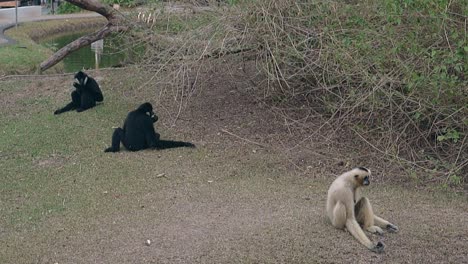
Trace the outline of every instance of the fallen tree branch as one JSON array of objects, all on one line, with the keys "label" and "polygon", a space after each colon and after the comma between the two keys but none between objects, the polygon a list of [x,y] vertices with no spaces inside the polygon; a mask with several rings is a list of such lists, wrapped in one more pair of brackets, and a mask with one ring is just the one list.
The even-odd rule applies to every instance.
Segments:
[{"label": "fallen tree branch", "polygon": [[114,9],[96,0],[66,0],[66,1],[83,9],[95,12],[105,17],[109,21],[106,25],[98,31],[79,38],[63,47],[45,61],[40,64],[38,71],[41,73],[59,62],[69,54],[84,46],[91,44],[93,42],[104,38],[110,34],[116,32],[121,32],[129,30],[129,25],[125,21],[124,16]]}]

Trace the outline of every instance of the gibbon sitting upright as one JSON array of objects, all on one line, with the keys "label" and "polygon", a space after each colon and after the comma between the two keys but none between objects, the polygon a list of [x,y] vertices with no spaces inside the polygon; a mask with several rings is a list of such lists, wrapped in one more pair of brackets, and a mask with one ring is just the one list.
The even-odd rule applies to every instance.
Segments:
[{"label": "gibbon sitting upright", "polygon": [[345,228],[361,243],[372,251],[379,253],[383,252],[385,245],[381,242],[374,244],[365,234],[361,227],[369,232],[382,235],[383,231],[380,227],[386,228],[390,232],[398,232],[398,227],[379,217],[374,214],[368,198],[361,196],[361,187],[370,185],[369,177],[371,173],[369,169],[362,167],[358,167],[346,172],[338,177],[331,185],[328,191],[326,208],[327,214],[333,226],[339,229]]},{"label": "gibbon sitting upright", "polygon": [[136,110],[130,112],[124,122],[123,128],[116,128],[112,136],[112,146],[104,150],[107,152],[116,152],[120,151],[120,142],[130,151],[137,151],[149,148],[158,149],[164,149],[182,147],[189,147],[194,149],[195,145],[189,142],[166,140],[160,140],[160,134],[155,131],[153,124],[158,121],[158,116],[156,116],[150,103],[146,102],[138,107]]}]

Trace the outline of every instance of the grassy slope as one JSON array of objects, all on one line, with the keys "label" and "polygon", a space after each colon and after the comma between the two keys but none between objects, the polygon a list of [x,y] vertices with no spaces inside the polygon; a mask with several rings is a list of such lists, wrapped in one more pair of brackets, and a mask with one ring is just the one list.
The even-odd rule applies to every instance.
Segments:
[{"label": "grassy slope", "polygon": [[[94,18],[90,19],[68,19],[65,24],[62,20],[43,21],[24,23],[17,28],[11,28],[4,33],[11,38],[15,39],[17,43],[13,45],[5,46],[0,48],[0,75],[17,74],[28,74],[36,71],[39,64],[53,54],[53,51],[35,42],[36,40],[56,34],[72,30],[76,31],[84,27],[93,27],[102,24],[103,20]],[[60,63],[48,71],[48,73],[56,72],[60,72],[63,66]]]},{"label": "grassy slope", "polygon": [[53,53],[48,49],[37,44],[27,36],[18,32],[12,33],[16,29],[9,29],[7,35],[18,41],[16,44],[0,48],[0,75],[29,73],[35,71],[40,63]]}]

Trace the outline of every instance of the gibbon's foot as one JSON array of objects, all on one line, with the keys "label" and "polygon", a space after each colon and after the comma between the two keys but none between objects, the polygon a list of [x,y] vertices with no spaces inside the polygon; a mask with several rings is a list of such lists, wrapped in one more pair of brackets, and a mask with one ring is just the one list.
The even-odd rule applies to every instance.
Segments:
[{"label": "gibbon's foot", "polygon": [[103,151],[106,152],[113,152],[114,153],[119,151],[120,150],[116,150],[111,147],[108,148]]},{"label": "gibbon's foot", "polygon": [[390,224],[389,223],[386,227],[388,232],[393,233],[395,233],[399,231],[399,229],[396,225]]},{"label": "gibbon's foot", "polygon": [[371,233],[379,235],[383,235],[384,233],[382,229],[380,227],[376,226],[371,226],[366,229],[366,230]]},{"label": "gibbon's foot", "polygon": [[370,249],[371,251],[376,253],[380,253],[384,252],[385,245],[381,242],[379,241],[374,247]]}]

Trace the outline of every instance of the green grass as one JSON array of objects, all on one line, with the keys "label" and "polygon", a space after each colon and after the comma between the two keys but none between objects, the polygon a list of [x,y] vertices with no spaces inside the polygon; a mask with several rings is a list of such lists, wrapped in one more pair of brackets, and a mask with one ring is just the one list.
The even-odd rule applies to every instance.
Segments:
[{"label": "green grass", "polygon": [[40,63],[53,54],[52,51],[45,48],[37,44],[27,36],[18,32],[10,32],[13,31],[17,31],[14,29],[10,29],[7,34],[9,36],[17,41],[16,44],[8,46],[0,47],[0,75],[19,74],[32,73],[36,71]]},{"label": "green grass", "polygon": [[[69,221],[70,225],[79,225],[82,220],[111,212],[115,212],[116,208],[125,208],[124,199],[142,193],[147,193],[153,186],[147,184],[150,179],[160,181],[152,176],[168,171],[163,167],[173,167],[176,175],[182,173],[177,165],[180,159],[178,150],[165,153],[168,160],[162,161],[158,159],[158,153],[153,151],[141,152],[137,155],[126,151],[116,154],[104,153],[104,149],[110,145],[113,127],[121,126],[127,113],[140,103],[142,94],[135,87],[137,74],[119,72],[114,80],[107,78],[99,82],[104,92],[105,100],[103,104],[79,114],[75,112],[67,112],[57,116],[52,114],[55,109],[64,105],[69,99],[68,80],[58,84],[45,85],[49,81],[43,81],[35,87],[35,79],[2,81],[0,88],[0,96],[12,105],[0,107],[0,147],[0,165],[3,174],[0,180],[0,227],[16,232],[29,231],[39,228],[48,221],[57,217]],[[201,156],[194,155],[194,160],[199,160],[205,155],[202,151]],[[52,88],[58,92],[43,92]]]},{"label": "green grass", "polygon": [[[81,30],[85,27],[89,28],[102,24],[103,19],[69,19],[65,21],[59,20],[23,23],[17,28],[12,28],[6,31],[5,34],[18,42],[14,45],[4,46],[0,47],[0,75],[25,74],[35,73],[41,63],[53,54],[53,51],[35,42],[40,39],[64,32],[77,31]],[[64,64],[60,63],[47,71],[47,73],[61,72]]]},{"label": "green grass", "polygon": [[[1,204],[2,218],[7,227],[17,230],[25,227],[32,228],[45,217],[56,214],[65,214],[95,208],[93,204],[96,199],[96,195],[102,195],[102,187],[98,184],[112,185],[125,178],[131,170],[138,171],[138,163],[113,162],[112,155],[104,155],[103,149],[110,141],[113,126],[120,125],[122,118],[131,106],[127,108],[117,105],[112,96],[106,97],[106,103],[79,115],[74,112],[65,113],[58,116],[53,116],[53,110],[64,103],[50,97],[39,95],[35,95],[22,99],[17,99],[15,105],[22,110],[14,114],[9,112],[1,114],[0,121],[3,125],[0,134],[0,144],[2,148],[0,162],[2,170],[2,177],[0,186],[1,200],[10,202]],[[18,87],[23,87],[28,82],[10,82],[2,84],[1,94],[17,91]],[[113,169],[118,169],[122,174],[114,174]]]}]

